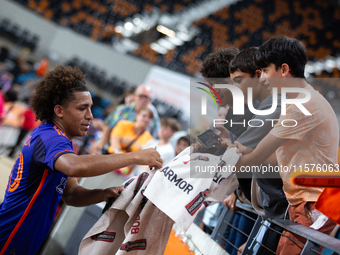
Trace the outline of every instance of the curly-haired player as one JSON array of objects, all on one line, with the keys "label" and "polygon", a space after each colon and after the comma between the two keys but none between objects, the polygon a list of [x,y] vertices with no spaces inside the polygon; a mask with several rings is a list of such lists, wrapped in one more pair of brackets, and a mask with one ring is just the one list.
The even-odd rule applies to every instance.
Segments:
[{"label": "curly-haired player", "polygon": [[91,96],[85,85],[84,75],[77,68],[58,66],[53,71],[49,72],[37,86],[36,93],[31,100],[31,106],[36,113],[37,118],[43,121],[41,125],[33,131],[26,141],[13,167],[9,180],[4,200],[0,207],[0,254],[36,254],[49,231],[59,200],[63,199],[66,204],[76,206],[85,206],[105,201],[112,197],[118,197],[123,188],[117,187],[89,190],[79,186],[75,177],[87,177],[100,175],[125,166],[133,164],[149,165],[158,168],[162,167],[162,160],[157,152],[153,149],[149,149],[131,153],[112,155],[77,155],[73,152],[72,139],[76,136],[85,136],[93,118],[91,111],[92,101]]}]

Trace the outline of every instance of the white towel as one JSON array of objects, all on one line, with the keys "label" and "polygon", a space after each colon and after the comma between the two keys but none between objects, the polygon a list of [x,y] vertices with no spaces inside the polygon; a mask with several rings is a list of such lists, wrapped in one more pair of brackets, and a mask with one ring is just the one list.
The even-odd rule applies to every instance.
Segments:
[{"label": "white towel", "polygon": [[113,204],[110,209],[106,211],[84,237],[80,245],[79,252],[80,255],[107,255],[111,254],[122,255],[128,252],[132,255],[141,254],[163,255],[164,251],[174,222],[142,195],[143,191],[155,172],[156,171],[149,171],[141,174],[136,178],[132,178],[124,183],[128,185],[117,200]]},{"label": "white towel", "polygon": [[190,227],[197,213],[210,203],[222,201],[229,192],[234,190],[235,179],[231,172],[219,172],[204,178],[196,173],[190,174],[189,167],[202,166],[216,166],[223,160],[227,165],[234,166],[237,162],[240,156],[235,149],[228,150],[222,157],[209,154],[197,153],[191,154],[192,148],[189,147],[160,170],[154,170],[141,173],[138,177],[132,178],[125,182],[126,187],[119,197],[112,205],[110,209],[106,211],[85,236],[82,241],[79,250],[80,255],[107,255],[111,254],[122,255],[129,251],[130,255],[142,254],[163,255],[174,221],[178,223],[185,232]]},{"label": "white towel", "polygon": [[[205,208],[211,202],[220,202],[228,195],[235,190],[238,184],[236,177],[232,171],[227,171],[228,169],[232,170],[241,155],[236,153],[236,147],[226,151],[222,157],[203,153],[195,153],[191,154],[191,149],[187,149],[164,167],[155,173],[149,183],[144,193],[147,198],[162,211],[178,224],[184,231],[187,231],[195,218],[198,212]],[[221,169],[221,172],[213,172],[210,174],[194,171],[197,169],[209,169],[214,170]],[[223,168],[216,167],[224,160]]]}]

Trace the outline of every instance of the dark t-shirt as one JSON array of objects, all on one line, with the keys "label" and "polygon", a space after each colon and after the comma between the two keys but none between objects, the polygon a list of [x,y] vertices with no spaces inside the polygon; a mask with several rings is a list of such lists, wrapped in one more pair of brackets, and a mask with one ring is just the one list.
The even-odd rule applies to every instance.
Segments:
[{"label": "dark t-shirt", "polygon": [[[252,181],[250,177],[254,176],[260,188],[259,195],[259,199],[267,217],[274,218],[281,218],[284,216],[288,203],[282,188],[283,184],[282,180],[278,172],[267,172],[263,173],[259,172],[253,172],[243,173],[239,172],[237,176],[239,182],[239,186],[248,200],[251,201],[251,185]],[[246,147],[255,149],[262,139],[270,132],[273,127],[273,123],[267,120],[279,119],[281,111],[281,96],[279,93],[277,100],[277,105],[276,109],[273,113],[265,115],[255,115],[253,118],[252,125],[256,126],[257,125],[262,127],[250,127],[236,140]],[[257,109],[260,110],[269,110],[272,106],[272,96],[269,96],[261,102]],[[259,125],[262,120],[263,126]]]},{"label": "dark t-shirt", "polygon": [[[254,114],[250,111],[247,104],[245,104],[244,109],[244,115],[234,115],[233,113],[233,109],[229,109],[225,119],[228,121],[224,126],[226,128],[230,131],[237,137],[241,136],[241,134],[247,130],[248,124],[247,124],[249,120],[253,118]],[[256,109],[259,104],[260,104],[257,100],[255,103],[254,101],[254,106]]]}]

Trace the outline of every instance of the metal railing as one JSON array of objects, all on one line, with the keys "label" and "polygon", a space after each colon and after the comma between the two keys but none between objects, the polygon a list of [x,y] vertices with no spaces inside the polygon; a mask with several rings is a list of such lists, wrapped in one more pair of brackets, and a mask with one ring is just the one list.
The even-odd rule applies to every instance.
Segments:
[{"label": "metal railing", "polygon": [[[240,252],[239,248],[225,238],[224,233],[228,227],[233,229],[247,238],[246,243],[242,252],[242,255],[255,254],[263,254],[256,252],[260,247],[266,251],[266,254],[277,254],[276,251],[266,246],[263,242],[264,241],[263,236],[264,230],[270,230],[272,234],[277,234],[278,238],[282,235],[290,239],[302,248],[300,255],[322,254],[326,255],[331,254],[333,255],[340,254],[340,240],[308,227],[298,224],[287,219],[269,219],[263,220],[256,212],[256,211],[243,204],[238,202],[236,205],[240,210],[236,210],[235,212],[231,212],[226,206],[219,215],[215,215],[215,217],[219,217],[217,224],[214,228],[211,228],[212,232],[210,236],[218,243],[227,243]],[[251,232],[248,234],[232,225],[234,214],[240,214],[254,222]],[[296,235],[306,239],[305,244],[299,241],[291,238],[281,233],[284,229]],[[241,211],[246,211],[257,215],[256,220]],[[331,251],[331,253],[325,251],[324,247]]]}]

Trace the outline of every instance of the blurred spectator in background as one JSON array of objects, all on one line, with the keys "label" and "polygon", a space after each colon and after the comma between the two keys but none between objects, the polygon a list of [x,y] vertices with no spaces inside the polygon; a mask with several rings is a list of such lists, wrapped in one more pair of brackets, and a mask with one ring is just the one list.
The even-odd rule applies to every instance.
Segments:
[{"label": "blurred spectator in background", "polygon": [[8,69],[8,70],[13,76],[13,82],[15,83],[17,78],[19,74],[28,72],[30,70],[30,66],[26,59],[23,55],[19,55],[14,61],[14,66]]},{"label": "blurred spectator in background", "polygon": [[[94,104],[92,108],[92,113],[95,118],[93,120],[86,136],[81,138],[77,138],[76,141],[80,144],[79,154],[102,154],[102,151],[96,149],[96,146],[92,146],[102,138],[103,132],[108,127],[104,123],[103,119],[117,107],[117,103],[111,103],[109,100],[101,99],[100,105],[107,105],[104,109],[96,104],[94,99],[97,98],[93,96]],[[118,105],[122,105],[129,106],[134,102],[134,94],[136,87],[132,87],[127,90],[121,98]]]},{"label": "blurred spectator in background", "polygon": [[39,76],[44,76],[48,70],[49,66],[49,60],[45,57],[46,58],[42,58],[39,63],[36,64],[34,68],[35,69],[35,73]]},{"label": "blurred spectator in background", "polygon": [[24,85],[28,81],[36,79],[38,77],[34,68],[34,66],[32,62],[26,61],[27,62],[23,62],[19,67],[19,72],[16,76],[14,80],[14,83],[16,83],[20,85]]},{"label": "blurred spectator in background", "polygon": [[120,97],[118,104],[116,102],[112,103],[106,107],[104,111],[105,113],[105,117],[110,115],[117,107],[125,105],[126,106],[131,106],[131,104],[133,104],[135,100],[135,93],[136,87],[132,87],[125,91],[124,94]]},{"label": "blurred spectator in background", "polygon": [[161,157],[163,160],[163,165],[167,164],[167,163],[175,157],[175,151],[173,147],[169,141],[170,137],[176,132],[179,131],[179,125],[176,119],[172,118],[163,118],[165,119],[161,119],[161,127],[158,133],[158,135],[159,139],[156,139],[148,142],[144,148],[154,148],[160,153]]},{"label": "blurred spectator in background", "polygon": [[[108,149],[108,153],[120,154],[130,152],[135,152],[141,150],[149,140],[152,140],[153,138],[149,131],[147,129],[151,122],[153,118],[153,113],[151,109],[147,108],[143,108],[137,113],[135,122],[124,120],[120,120],[117,124],[112,130],[110,138],[110,146]],[[128,175],[132,170],[135,165],[131,165],[124,168],[118,170],[117,172],[121,174]]]},{"label": "blurred spectator in background", "polygon": [[[29,105],[28,105],[22,114],[23,123],[22,124],[20,130],[17,140],[15,144],[12,148],[8,156],[12,157],[15,156],[15,153],[17,149],[21,144],[22,140],[27,136],[27,134],[40,124],[40,121],[39,124],[36,120],[36,116],[34,112]],[[28,99],[26,101],[28,104]]]},{"label": "blurred spectator in background", "polygon": [[13,90],[8,90],[3,96],[5,102],[5,106],[6,116],[2,123],[5,125],[17,127],[20,127],[22,122],[21,113],[23,110],[23,106],[17,103],[18,98],[18,94],[17,92]]},{"label": "blurred spectator in background", "polygon": [[190,145],[190,140],[188,136],[183,136],[179,138],[176,145],[175,150],[175,155],[177,155]]},{"label": "blurred spectator in background", "polygon": [[[159,139],[150,140],[142,149],[153,148],[158,151],[160,155],[163,160],[163,167],[175,157],[175,152],[174,148],[170,142],[169,140],[172,135],[180,129],[179,125],[176,119],[172,118],[164,118],[162,119],[161,120],[161,127],[158,133],[159,137]],[[141,172],[149,170],[146,166],[139,166],[137,165],[134,169],[134,175],[139,175]]]},{"label": "blurred spectator in background", "polygon": [[106,147],[109,141],[110,131],[117,125],[118,121],[123,120],[134,121],[136,117],[136,113],[140,111],[143,108],[147,107],[151,109],[153,113],[153,118],[148,128],[148,130],[153,137],[157,137],[160,126],[160,120],[156,109],[151,103],[151,87],[144,85],[139,85],[136,89],[134,96],[134,102],[130,106],[122,105],[119,106],[108,115],[104,122],[105,124],[102,131],[102,136],[100,140],[92,145],[90,152],[92,154],[99,153],[102,149]]},{"label": "blurred spectator in background", "polygon": [[12,85],[13,76],[8,72],[5,65],[1,63],[0,64],[0,91],[2,91],[4,93],[11,89]]},{"label": "blurred spectator in background", "polygon": [[0,45],[0,62],[4,62],[8,57],[9,53],[9,50],[7,48]]},{"label": "blurred spectator in background", "polygon": [[134,103],[135,99],[135,95],[136,87],[132,87],[130,88],[126,91],[124,92],[123,97],[120,103],[120,104],[124,104],[126,106],[130,106]]},{"label": "blurred spectator in background", "polygon": [[1,90],[0,93],[0,126],[1,128],[2,121],[5,117],[6,116],[5,103]]}]

